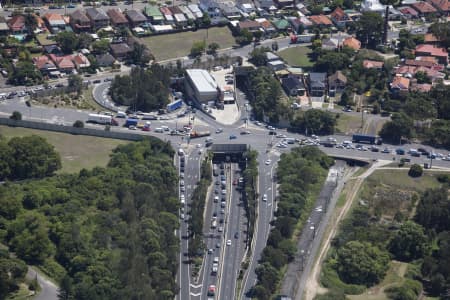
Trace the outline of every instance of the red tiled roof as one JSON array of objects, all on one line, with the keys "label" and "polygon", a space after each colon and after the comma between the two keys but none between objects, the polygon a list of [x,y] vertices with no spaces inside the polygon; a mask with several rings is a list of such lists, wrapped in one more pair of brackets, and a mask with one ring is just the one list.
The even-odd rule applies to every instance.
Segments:
[{"label": "red tiled roof", "polygon": [[160,7],[160,10],[163,15],[172,15],[172,13],[169,9],[168,7]]},{"label": "red tiled roof", "polygon": [[324,15],[312,15],[314,16],[310,16],[309,18],[314,24],[319,25],[331,25],[333,24],[331,20],[327,17]]},{"label": "red tiled roof", "polygon": [[408,14],[412,16],[418,16],[418,12],[412,8],[410,7],[403,7],[405,8],[401,8],[399,11],[404,14]]},{"label": "red tiled roof", "polygon": [[33,62],[38,69],[42,69],[46,64],[49,64],[55,66],[53,62],[46,56],[45,55],[43,56],[35,57],[33,58]]},{"label": "red tiled roof", "polygon": [[347,37],[343,42],[343,46],[346,46],[355,50],[359,50],[361,47],[361,42],[357,39],[353,37]]},{"label": "red tiled roof", "polygon": [[107,11],[107,14],[110,18],[114,24],[127,24],[128,22],[128,21],[125,16],[120,10],[116,8],[112,8]]},{"label": "red tiled roof", "polygon": [[393,80],[391,84],[391,88],[396,88],[402,90],[407,90],[409,89],[410,81],[409,79],[404,77],[396,76]]},{"label": "red tiled roof", "polygon": [[60,69],[71,69],[75,68],[75,67],[72,61],[72,56],[70,55],[63,56],[59,57],[54,55],[55,54],[50,54],[49,56]]},{"label": "red tiled roof", "polygon": [[347,16],[346,15],[344,11],[339,7],[337,7],[330,15],[333,19],[337,21],[341,21],[345,20]]},{"label": "red tiled roof", "polygon": [[25,17],[21,15],[15,15],[8,21],[8,25],[12,31],[20,31],[24,29],[25,27]]},{"label": "red tiled roof", "polygon": [[433,43],[441,41],[436,37],[436,36],[431,33],[426,33],[428,34],[425,34],[424,38],[424,42],[427,43]]},{"label": "red tiled roof", "polygon": [[49,21],[64,21],[64,19],[62,15],[54,13],[48,13],[44,15],[44,17],[47,21],[51,22]]},{"label": "red tiled roof", "polygon": [[443,11],[444,12],[449,12],[450,10],[450,1],[448,0],[427,0],[427,2],[428,2],[433,5],[433,6],[439,10]]},{"label": "red tiled roof", "polygon": [[260,26],[260,24],[256,21],[250,20],[246,20],[248,21],[240,21],[238,24],[238,25],[240,29],[251,28],[256,28]]},{"label": "red tiled roof", "polygon": [[420,92],[424,92],[425,93],[430,91],[433,85],[424,83],[425,84],[415,84],[411,86],[411,90]]},{"label": "red tiled roof", "polygon": [[415,50],[416,54],[417,52],[422,53],[426,53],[432,56],[441,57],[448,57],[448,53],[447,52],[444,48],[436,47],[434,45],[424,44],[420,44],[422,45],[417,45]]},{"label": "red tiled roof", "polygon": [[432,13],[437,11],[433,6],[426,2],[420,1],[419,2],[413,3],[411,6],[416,10],[421,13]]},{"label": "red tiled roof", "polygon": [[377,61],[369,60],[364,60],[363,63],[363,67],[367,69],[374,68],[382,68],[384,64],[385,63]]}]

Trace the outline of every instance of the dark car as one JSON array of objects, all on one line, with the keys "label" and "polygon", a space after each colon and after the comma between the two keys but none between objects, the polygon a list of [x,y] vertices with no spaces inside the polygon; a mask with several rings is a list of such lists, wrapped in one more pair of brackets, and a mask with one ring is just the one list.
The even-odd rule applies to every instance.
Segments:
[{"label": "dark car", "polygon": [[237,232],[235,232],[234,237],[234,238],[238,239],[236,238],[239,238],[239,233]]}]

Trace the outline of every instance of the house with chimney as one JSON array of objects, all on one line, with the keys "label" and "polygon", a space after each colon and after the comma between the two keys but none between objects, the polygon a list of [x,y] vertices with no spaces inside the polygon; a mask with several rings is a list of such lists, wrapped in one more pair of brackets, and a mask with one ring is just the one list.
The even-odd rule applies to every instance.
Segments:
[{"label": "house with chimney", "polygon": [[86,15],[84,11],[80,10],[75,10],[70,16],[70,24],[72,28],[75,32],[83,32],[91,30],[91,24],[90,20]]}]

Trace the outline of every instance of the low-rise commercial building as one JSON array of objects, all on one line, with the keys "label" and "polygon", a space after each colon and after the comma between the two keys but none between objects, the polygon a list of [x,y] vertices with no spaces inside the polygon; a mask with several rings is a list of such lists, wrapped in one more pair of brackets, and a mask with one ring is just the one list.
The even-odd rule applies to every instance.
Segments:
[{"label": "low-rise commercial building", "polygon": [[216,101],[220,99],[221,93],[220,89],[214,78],[210,75],[208,71],[201,69],[187,69],[185,79],[185,87],[188,97],[200,103],[207,103],[211,101]]}]

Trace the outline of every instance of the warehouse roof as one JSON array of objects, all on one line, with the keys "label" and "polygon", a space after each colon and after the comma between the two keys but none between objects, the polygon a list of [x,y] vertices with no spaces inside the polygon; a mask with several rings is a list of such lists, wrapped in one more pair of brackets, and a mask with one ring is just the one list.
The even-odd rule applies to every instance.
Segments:
[{"label": "warehouse roof", "polygon": [[200,69],[189,69],[185,71],[195,86],[196,89],[201,93],[201,92],[208,93],[213,92],[217,92],[217,84],[212,76],[206,70]]}]

